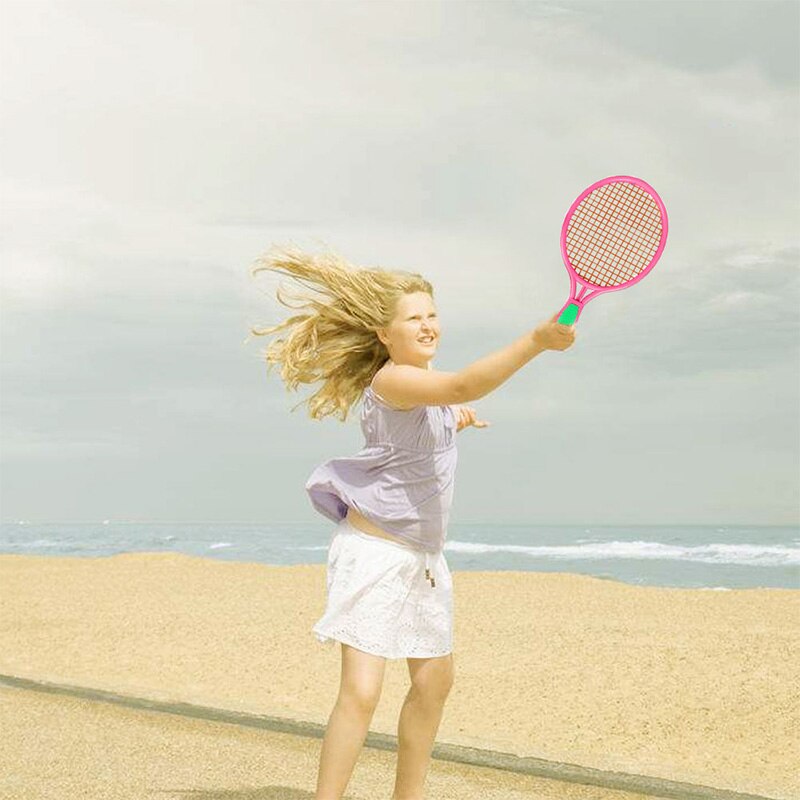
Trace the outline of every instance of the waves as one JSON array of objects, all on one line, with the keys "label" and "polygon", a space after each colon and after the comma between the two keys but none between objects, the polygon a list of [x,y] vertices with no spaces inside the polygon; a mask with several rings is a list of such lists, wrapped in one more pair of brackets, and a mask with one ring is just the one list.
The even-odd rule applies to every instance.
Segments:
[{"label": "waves", "polygon": [[747,566],[800,566],[800,548],[778,545],[712,543],[692,546],[668,544],[641,540],[628,541],[584,542],[568,545],[518,545],[473,543],[449,539],[445,546],[446,551],[456,553],[512,553],[539,559],[568,560],[623,560],[676,561],[709,564],[735,564]]},{"label": "waves", "polygon": [[[467,523],[451,528],[444,547],[453,570],[502,570],[579,573],[633,584],[713,589],[770,588],[800,589],[800,531],[797,526],[633,525],[584,527],[578,526]],[[101,557],[128,552],[179,552],[195,556],[281,565],[300,563],[325,563],[334,529],[328,525],[315,530],[305,524],[275,523],[156,523],[128,524],[51,523],[22,525],[0,524],[0,553],[77,557]]]}]

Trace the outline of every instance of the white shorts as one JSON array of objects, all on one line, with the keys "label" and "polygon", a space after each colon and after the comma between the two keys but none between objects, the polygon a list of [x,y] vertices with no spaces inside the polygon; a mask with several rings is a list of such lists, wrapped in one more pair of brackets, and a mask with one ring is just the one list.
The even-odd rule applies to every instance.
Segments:
[{"label": "white shorts", "polygon": [[[327,566],[327,602],[325,612],[312,629],[320,643],[339,641],[365,652],[391,659],[436,657],[449,654],[453,647],[453,589],[452,578],[443,550],[432,553],[359,531],[344,518],[336,525],[329,548]],[[426,578],[426,567],[431,578]]]}]

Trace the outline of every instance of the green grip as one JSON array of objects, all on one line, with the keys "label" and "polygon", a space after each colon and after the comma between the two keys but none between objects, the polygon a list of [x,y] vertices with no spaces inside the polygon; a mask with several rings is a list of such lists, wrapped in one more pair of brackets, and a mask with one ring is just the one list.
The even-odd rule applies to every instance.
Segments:
[{"label": "green grip", "polygon": [[574,323],[578,315],[579,307],[574,303],[572,303],[565,308],[557,320],[558,323],[563,324],[570,325]]}]

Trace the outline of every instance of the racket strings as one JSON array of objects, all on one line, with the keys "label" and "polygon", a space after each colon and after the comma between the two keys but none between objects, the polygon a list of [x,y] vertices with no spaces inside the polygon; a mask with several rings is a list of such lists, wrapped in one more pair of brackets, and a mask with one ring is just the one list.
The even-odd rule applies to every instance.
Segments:
[{"label": "racket strings", "polygon": [[658,249],[663,233],[661,212],[653,197],[643,189],[630,183],[618,182],[605,185],[592,192],[578,205],[569,222],[566,238],[566,249],[571,265],[582,279],[597,286],[615,286],[635,278],[650,264]]}]

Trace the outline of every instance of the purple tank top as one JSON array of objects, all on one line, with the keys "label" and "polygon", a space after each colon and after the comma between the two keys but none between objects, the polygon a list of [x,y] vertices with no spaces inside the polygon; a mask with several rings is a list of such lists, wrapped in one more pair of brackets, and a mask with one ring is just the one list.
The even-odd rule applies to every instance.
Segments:
[{"label": "purple tank top", "polygon": [[304,486],[314,508],[326,517],[337,523],[345,517],[349,506],[382,529],[420,550],[436,552],[444,547],[453,492],[457,456],[456,437],[457,417],[452,405],[418,406],[409,410],[392,409],[370,386],[365,389],[360,421],[366,444],[356,455],[328,460],[314,469]]}]

